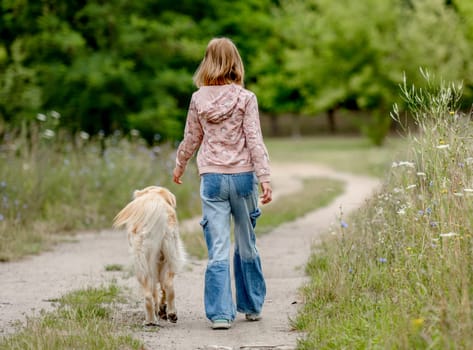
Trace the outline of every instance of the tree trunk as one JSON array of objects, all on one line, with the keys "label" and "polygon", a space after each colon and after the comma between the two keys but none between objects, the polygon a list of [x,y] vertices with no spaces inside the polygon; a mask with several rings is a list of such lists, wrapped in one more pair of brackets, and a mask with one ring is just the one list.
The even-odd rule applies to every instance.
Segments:
[{"label": "tree trunk", "polygon": [[271,136],[279,136],[279,129],[278,116],[275,114],[271,114],[273,113],[269,114],[270,126],[270,130]]},{"label": "tree trunk", "polygon": [[337,131],[335,113],[336,109],[334,108],[332,108],[327,111],[327,119],[330,133],[332,134],[336,134]]}]

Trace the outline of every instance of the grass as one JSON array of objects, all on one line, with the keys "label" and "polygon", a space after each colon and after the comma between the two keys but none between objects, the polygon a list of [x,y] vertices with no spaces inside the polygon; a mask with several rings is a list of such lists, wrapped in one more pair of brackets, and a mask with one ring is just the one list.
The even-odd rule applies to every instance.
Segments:
[{"label": "grass", "polygon": [[0,236],[0,261],[10,261],[29,254],[35,254],[48,248],[68,235],[79,230],[94,230],[102,228],[110,228],[113,217],[129,201],[134,190],[153,184],[163,185],[172,188],[180,204],[180,217],[184,219],[196,215],[200,209],[200,200],[194,190],[198,185],[198,179],[192,169],[184,176],[184,185],[174,186],[171,182],[171,175],[174,164],[173,150],[168,144],[151,149],[144,146],[140,140],[132,140],[118,135],[105,139],[83,139],[84,135],[73,138],[58,131],[52,139],[43,137],[46,130],[42,123],[29,125],[20,131],[11,131],[5,135],[6,140],[0,153]]},{"label": "grass", "polygon": [[460,93],[455,84],[432,85],[428,91],[403,86],[403,95],[410,106],[419,131],[408,135],[404,140],[406,151],[402,157],[392,164],[380,192],[353,216],[345,219],[349,226],[334,228],[323,245],[316,247],[306,268],[311,280],[303,291],[306,302],[294,322],[294,327],[308,334],[297,346],[302,349],[473,349],[473,264],[472,213],[473,173],[473,131],[470,115],[461,114],[455,107]]},{"label": "grass", "polygon": [[378,177],[383,177],[387,171],[387,165],[391,163],[395,154],[405,147],[405,139],[398,137],[391,137],[387,139],[383,147],[374,147],[366,138],[340,136],[338,137],[311,137],[276,139],[268,139],[266,142],[271,158],[272,162],[287,162],[288,159],[292,162],[306,162],[326,165],[336,170],[361,175],[366,175]]},{"label": "grass", "polygon": [[42,312],[39,318],[27,317],[26,326],[13,335],[0,338],[0,349],[19,350],[33,349],[38,350],[88,349],[92,350],[99,349],[109,350],[124,349],[143,349],[143,344],[124,331],[122,326],[114,321],[114,306],[121,301],[120,291],[118,287],[113,284],[107,287],[93,288],[72,292],[57,300],[58,306],[54,312]]}]

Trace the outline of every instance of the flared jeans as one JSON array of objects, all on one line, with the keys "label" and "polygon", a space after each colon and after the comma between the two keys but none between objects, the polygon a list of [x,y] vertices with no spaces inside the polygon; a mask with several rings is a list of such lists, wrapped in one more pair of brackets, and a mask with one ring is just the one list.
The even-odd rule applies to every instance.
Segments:
[{"label": "flared jeans", "polygon": [[[260,257],[256,245],[256,239],[254,229],[256,225],[256,220],[261,214],[258,205],[258,181],[253,171],[244,173],[228,174],[209,173],[201,175],[201,185],[200,192],[202,203],[203,217],[201,222],[208,250],[208,264],[206,269],[205,278],[204,300],[206,316],[209,320],[224,319],[233,321],[236,315],[236,311],[247,314],[256,314],[261,312],[266,292],[266,286],[263,274]],[[234,223],[234,243],[233,266],[236,296],[236,307],[232,295],[230,264],[231,234],[231,219]]]}]

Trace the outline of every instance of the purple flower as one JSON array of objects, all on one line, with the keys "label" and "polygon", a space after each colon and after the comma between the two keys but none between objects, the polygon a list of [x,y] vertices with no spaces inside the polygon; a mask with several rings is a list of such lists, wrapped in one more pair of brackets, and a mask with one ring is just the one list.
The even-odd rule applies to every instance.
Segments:
[{"label": "purple flower", "polygon": [[381,263],[386,263],[387,261],[387,259],[385,258],[380,258],[377,260]]},{"label": "purple flower", "polygon": [[347,228],[348,226],[348,224],[344,221],[342,219],[340,223],[342,228]]}]

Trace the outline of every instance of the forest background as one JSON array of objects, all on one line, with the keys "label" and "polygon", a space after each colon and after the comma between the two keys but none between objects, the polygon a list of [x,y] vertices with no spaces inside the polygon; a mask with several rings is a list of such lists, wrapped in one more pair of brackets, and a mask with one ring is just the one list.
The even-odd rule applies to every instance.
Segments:
[{"label": "forest background", "polygon": [[[365,0],[361,1],[301,0],[149,0],[131,1],[74,0],[66,1],[44,0],[2,0],[0,11],[0,134],[7,143],[13,132],[32,122],[48,121],[43,137],[51,137],[59,129],[86,139],[120,133],[142,136],[150,144],[180,140],[191,95],[194,90],[192,76],[202,57],[209,39],[218,36],[228,36],[237,44],[246,66],[246,86],[258,95],[266,135],[283,136],[289,133],[302,134],[317,131],[303,126],[305,121],[323,121],[318,132],[356,131],[368,136],[378,146],[393,127],[390,112],[395,102],[401,111],[404,107],[398,88],[404,78],[421,88],[425,83],[418,70],[423,68],[440,78],[463,83],[463,109],[469,109],[473,99],[473,3],[469,0]],[[282,118],[290,123],[281,125]]]}]

